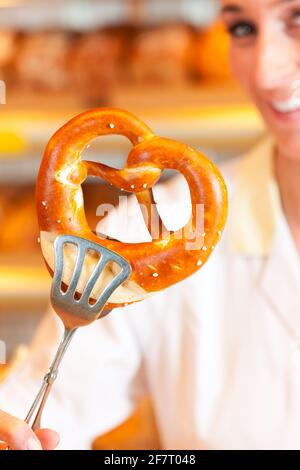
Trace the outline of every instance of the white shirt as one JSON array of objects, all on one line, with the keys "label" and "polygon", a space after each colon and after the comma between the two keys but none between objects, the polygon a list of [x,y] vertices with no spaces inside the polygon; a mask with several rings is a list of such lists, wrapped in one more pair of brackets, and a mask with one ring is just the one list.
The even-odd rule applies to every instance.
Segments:
[{"label": "white shirt", "polygon": [[[225,166],[223,172],[230,191],[229,219],[222,240],[206,265],[190,278],[141,303],[113,311],[109,316],[77,332],[64,360],[44,415],[44,425],[55,428],[61,435],[60,448],[75,449],[89,448],[95,436],[112,428],[124,420],[133,410],[138,398],[150,392],[163,448],[168,449],[300,449],[300,311],[299,307],[300,277],[299,257],[280,207],[278,191],[272,174],[273,144],[267,139],[248,155]],[[47,369],[61,334],[61,322],[50,312],[46,317],[31,347],[30,357],[17,373],[7,379],[0,387],[0,407],[20,417],[26,414],[40,383],[41,377]],[[173,191],[171,182],[167,191]]]}]

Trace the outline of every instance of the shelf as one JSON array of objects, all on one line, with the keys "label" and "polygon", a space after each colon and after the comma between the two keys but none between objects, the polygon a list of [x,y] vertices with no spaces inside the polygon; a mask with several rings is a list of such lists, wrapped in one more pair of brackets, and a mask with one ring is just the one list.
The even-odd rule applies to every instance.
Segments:
[{"label": "shelf", "polygon": [[27,267],[23,265],[17,266],[1,266],[0,275],[0,299],[13,299],[13,301],[17,301],[19,299],[33,298],[42,299],[49,297],[49,295],[51,284],[51,279],[49,274],[45,268],[33,267]]},{"label": "shelf", "polygon": [[[162,91],[154,93],[152,89],[118,89],[112,99],[112,106],[128,109],[143,119],[157,134],[180,140],[203,150],[216,161],[238,154],[250,146],[264,130],[262,122],[256,111],[240,92],[233,88],[209,86],[171,90],[169,94]],[[84,110],[84,106],[69,106],[65,110],[61,108],[57,109],[40,110],[37,105],[27,110],[18,110],[11,100],[7,106],[0,108],[0,184],[34,184],[43,149],[51,135],[70,118]],[[26,259],[18,255],[13,258],[8,255],[5,260],[2,254],[0,261],[0,303],[15,302],[23,305],[25,300],[38,306],[45,305],[49,296],[51,279],[43,264],[39,250],[34,255],[30,253]],[[84,154],[85,158],[98,159],[112,166],[121,167],[131,145],[125,138],[107,136],[96,139]],[[6,139],[10,144],[5,152]],[[5,134],[7,139],[1,138]]]},{"label": "shelf", "polygon": [[86,30],[102,26],[126,23],[156,23],[176,21],[185,21],[197,26],[208,23],[218,12],[218,4],[216,0],[175,0],[171,1],[161,0],[69,0],[51,0],[51,2],[42,1],[38,2],[33,0],[22,1],[9,2],[1,6],[0,27],[14,27],[23,29],[59,28],[77,30]]},{"label": "shelf", "polygon": [[[228,87],[198,86],[176,89],[164,94],[164,90],[154,92],[152,88],[132,89],[125,88],[117,90],[111,100],[111,106],[127,109],[140,117],[158,134],[184,142],[206,152],[208,156],[217,162],[225,158],[234,156],[244,151],[264,132],[263,124],[256,110],[236,89]],[[10,105],[1,108],[0,121],[0,184],[9,183],[34,183],[43,150],[51,135],[68,120],[85,109],[83,106],[68,107],[67,111],[61,109],[48,111],[37,109],[19,110]],[[84,154],[85,158],[100,160],[110,166],[122,167],[131,145],[125,138],[116,136],[106,136],[94,140]]]}]

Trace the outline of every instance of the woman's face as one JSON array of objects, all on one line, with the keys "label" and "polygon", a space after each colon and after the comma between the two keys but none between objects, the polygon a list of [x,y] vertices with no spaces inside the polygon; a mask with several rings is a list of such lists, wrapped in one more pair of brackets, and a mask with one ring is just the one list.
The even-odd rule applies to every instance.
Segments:
[{"label": "woman's face", "polygon": [[221,0],[222,8],[222,16],[231,37],[230,60],[233,72],[237,80],[248,93],[260,111],[270,131],[274,135],[280,150],[288,157],[300,160],[300,0]]}]

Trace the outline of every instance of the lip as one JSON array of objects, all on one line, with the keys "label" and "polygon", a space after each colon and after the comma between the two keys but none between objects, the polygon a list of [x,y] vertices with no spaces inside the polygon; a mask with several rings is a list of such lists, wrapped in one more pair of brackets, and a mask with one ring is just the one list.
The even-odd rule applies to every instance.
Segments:
[{"label": "lip", "polygon": [[289,112],[283,112],[279,111],[273,107],[271,103],[268,103],[268,108],[276,119],[283,123],[291,123],[300,122],[300,108],[297,110]]}]

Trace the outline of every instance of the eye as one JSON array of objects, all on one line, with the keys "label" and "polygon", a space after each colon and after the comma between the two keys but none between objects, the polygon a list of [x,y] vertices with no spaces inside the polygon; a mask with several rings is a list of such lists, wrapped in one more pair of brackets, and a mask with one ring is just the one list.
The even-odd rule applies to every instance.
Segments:
[{"label": "eye", "polygon": [[297,9],[290,12],[285,20],[285,26],[286,32],[293,36],[297,38],[298,41],[300,30],[300,10],[298,9]]},{"label": "eye", "polygon": [[292,24],[296,26],[300,26],[300,10],[296,10],[292,12]]},{"label": "eye", "polygon": [[[254,25],[250,23],[246,22],[239,22],[234,24],[228,28],[228,31],[231,36],[235,38],[242,38],[250,36],[255,34],[256,33],[256,29]],[[300,14],[299,16],[299,22],[300,20]]]}]

